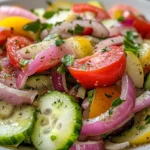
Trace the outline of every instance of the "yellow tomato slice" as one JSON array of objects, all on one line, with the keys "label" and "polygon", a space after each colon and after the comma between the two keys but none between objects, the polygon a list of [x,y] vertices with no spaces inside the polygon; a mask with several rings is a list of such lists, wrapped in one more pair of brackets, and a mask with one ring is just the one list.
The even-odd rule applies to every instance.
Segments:
[{"label": "yellow tomato slice", "polygon": [[0,27],[11,28],[14,30],[14,34],[17,34],[25,36],[29,38],[35,39],[35,35],[36,36],[34,33],[27,31],[26,31],[23,29],[24,25],[28,24],[29,23],[33,21],[26,18],[17,16],[11,16],[13,17],[8,17],[0,21]]},{"label": "yellow tomato slice", "polygon": [[113,85],[115,86],[104,87],[96,88],[96,90],[91,104],[90,109],[89,118],[93,118],[96,117],[105,112],[110,108],[113,100],[121,96],[120,95],[121,90],[119,86]]}]

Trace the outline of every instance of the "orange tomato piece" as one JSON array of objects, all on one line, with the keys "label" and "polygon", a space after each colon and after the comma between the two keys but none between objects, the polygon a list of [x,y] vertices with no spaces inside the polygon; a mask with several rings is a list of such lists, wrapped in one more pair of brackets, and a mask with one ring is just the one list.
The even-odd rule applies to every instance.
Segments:
[{"label": "orange tomato piece", "polygon": [[114,86],[104,87],[96,88],[96,90],[94,94],[92,102],[90,108],[89,118],[93,118],[96,117],[105,112],[110,108],[113,100],[119,97],[120,97],[121,89],[119,86],[113,85]]}]

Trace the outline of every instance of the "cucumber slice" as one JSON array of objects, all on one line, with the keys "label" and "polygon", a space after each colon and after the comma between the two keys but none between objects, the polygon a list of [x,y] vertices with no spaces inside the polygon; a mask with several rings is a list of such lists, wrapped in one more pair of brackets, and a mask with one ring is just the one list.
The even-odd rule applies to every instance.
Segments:
[{"label": "cucumber slice", "polygon": [[132,127],[123,132],[119,135],[112,138],[112,141],[115,142],[119,143],[129,141],[130,144],[133,145],[138,145],[148,143],[150,142],[150,107],[147,108],[141,111],[136,114],[134,119],[134,123]]},{"label": "cucumber slice", "polygon": [[74,101],[73,97],[69,96],[66,94],[61,93],[57,91],[53,91],[53,92],[46,94],[41,97],[40,98],[38,102],[39,106],[39,111],[36,123],[31,136],[32,142],[37,149],[40,150],[65,150],[69,149],[76,140],[80,132],[82,125],[82,118],[81,109],[77,102]]},{"label": "cucumber slice", "polygon": [[150,74],[149,72],[145,78],[144,89],[146,90],[150,90]]},{"label": "cucumber slice", "polygon": [[102,23],[106,28],[109,28],[117,24],[119,22],[117,20],[111,19],[106,19],[108,20],[103,20]]},{"label": "cucumber slice", "polygon": [[26,84],[25,88],[36,89],[34,90],[43,91],[54,90],[53,84],[51,78],[50,80],[50,76],[46,75],[36,75],[29,77],[26,83]]},{"label": "cucumber slice", "polygon": [[29,106],[25,106],[21,107],[16,107],[14,113],[8,118],[4,120],[2,119],[0,119],[0,145],[17,145],[21,143],[25,138],[31,134],[32,129],[34,121],[34,112],[35,112],[33,108]]},{"label": "cucumber slice", "polygon": [[5,119],[12,115],[12,114],[14,110],[14,106],[4,101],[0,101],[0,117],[1,119]]}]

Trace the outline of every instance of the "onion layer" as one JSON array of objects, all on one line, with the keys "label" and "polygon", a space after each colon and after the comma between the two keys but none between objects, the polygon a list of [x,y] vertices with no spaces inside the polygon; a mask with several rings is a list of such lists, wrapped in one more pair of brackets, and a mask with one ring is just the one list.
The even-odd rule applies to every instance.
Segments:
[{"label": "onion layer", "polygon": [[110,116],[109,111],[109,110],[97,117],[92,119],[86,120],[83,121],[83,125],[82,129],[81,134],[88,135],[101,135],[107,133],[109,133],[113,131],[119,127],[121,123],[125,120],[132,114],[136,97],[135,93],[135,89],[134,85],[132,81],[128,75],[124,75],[122,78],[122,84],[121,97],[119,97],[123,100],[125,100],[122,104],[114,108],[112,113]]},{"label": "onion layer", "polygon": [[54,33],[60,34],[62,34],[60,35],[64,38],[67,38],[72,36],[68,31],[68,30],[72,30],[78,25],[79,25],[85,28],[85,27],[87,28],[89,27],[93,29],[92,35],[98,37],[104,38],[109,36],[109,33],[106,27],[98,22],[92,21],[90,24],[90,21],[86,20],[74,20],[76,21],[68,22],[64,22],[59,25],[58,25],[54,28],[51,30],[50,34],[56,34]]},{"label": "onion layer", "polygon": [[37,91],[25,91],[11,88],[1,83],[0,84],[0,99],[9,103],[13,105],[18,105],[27,104],[31,104],[35,98],[36,94],[37,96]]},{"label": "onion layer", "polygon": [[65,73],[62,74],[58,73],[56,69],[53,69],[52,72],[52,79],[53,85],[55,89],[56,90],[62,92],[66,92],[67,93],[68,92],[68,88],[67,87]]},{"label": "onion layer", "polygon": [[4,6],[0,6],[0,19],[2,19],[9,16],[19,16],[23,17],[33,20],[35,20],[39,18],[34,14],[27,10],[20,7],[12,6],[6,6],[2,5]]},{"label": "onion layer", "polygon": [[150,91],[147,91],[145,92],[137,98],[136,97],[135,107],[133,111],[135,113],[136,113],[149,106],[150,106]]},{"label": "onion layer", "polygon": [[69,149],[72,150],[105,150],[103,141],[89,141],[85,142],[77,142]]}]

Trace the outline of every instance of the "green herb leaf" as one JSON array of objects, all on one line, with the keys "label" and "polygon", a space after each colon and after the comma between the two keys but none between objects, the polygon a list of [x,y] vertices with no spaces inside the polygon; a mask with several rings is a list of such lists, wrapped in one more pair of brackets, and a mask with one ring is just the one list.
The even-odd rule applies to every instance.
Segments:
[{"label": "green herb leaf", "polygon": [[108,112],[110,116],[113,112],[113,109],[111,107]]},{"label": "green herb leaf", "polygon": [[31,31],[35,33],[39,30],[41,25],[40,20],[35,20],[37,21],[33,22],[27,24],[22,28],[27,31]]},{"label": "green herb leaf", "polygon": [[56,12],[54,11],[46,11],[43,15],[44,18],[48,19],[52,17],[53,17]]},{"label": "green herb leaf", "polygon": [[150,115],[147,115],[145,119],[146,123],[146,124],[150,124]]},{"label": "green herb leaf", "polygon": [[143,126],[137,126],[136,129],[138,130],[142,130],[146,128]]},{"label": "green herb leaf", "polygon": [[82,34],[84,30],[84,27],[77,24],[75,27],[74,32],[76,34]]},{"label": "green herb leaf", "polygon": [[125,20],[124,16],[120,16],[117,20],[120,22],[124,22]]},{"label": "green herb leaf", "polygon": [[67,70],[65,65],[63,64],[61,64],[59,68],[58,66],[57,72],[61,74],[65,73],[66,71]]},{"label": "green herb leaf", "polygon": [[74,56],[70,55],[65,55],[62,59],[62,63],[67,66],[72,66],[74,62]]},{"label": "green herb leaf", "polygon": [[95,94],[95,88],[94,90],[90,90],[87,94],[88,94],[88,99],[90,103],[92,102],[94,94]]},{"label": "green herb leaf", "polygon": [[22,59],[19,64],[20,64],[21,67],[23,67],[29,63],[31,61],[29,60]]},{"label": "green herb leaf", "polygon": [[0,64],[0,71],[2,71],[2,66]]},{"label": "green herb leaf", "polygon": [[109,51],[109,47],[106,47],[102,49],[101,50],[102,53],[107,51],[108,49]]},{"label": "green herb leaf", "polygon": [[58,138],[54,135],[52,135],[51,138],[52,141],[56,140]]},{"label": "green herb leaf", "polygon": [[138,57],[139,55],[139,51],[141,47],[141,44],[140,44],[136,42],[135,43],[135,39],[138,37],[138,33],[134,31],[128,31],[126,34],[125,38],[123,44],[124,42],[124,47],[125,51],[130,51],[137,55]]},{"label": "green herb leaf", "polygon": [[113,99],[112,106],[112,107],[116,107],[120,105],[124,102],[126,101],[124,100],[120,100],[122,99],[118,98],[114,100]]},{"label": "green herb leaf", "polygon": [[113,96],[110,94],[105,93],[105,95],[107,98],[111,98]]},{"label": "green herb leaf", "polygon": [[61,39],[56,39],[55,44],[57,45],[55,46],[60,46],[65,42]]}]

